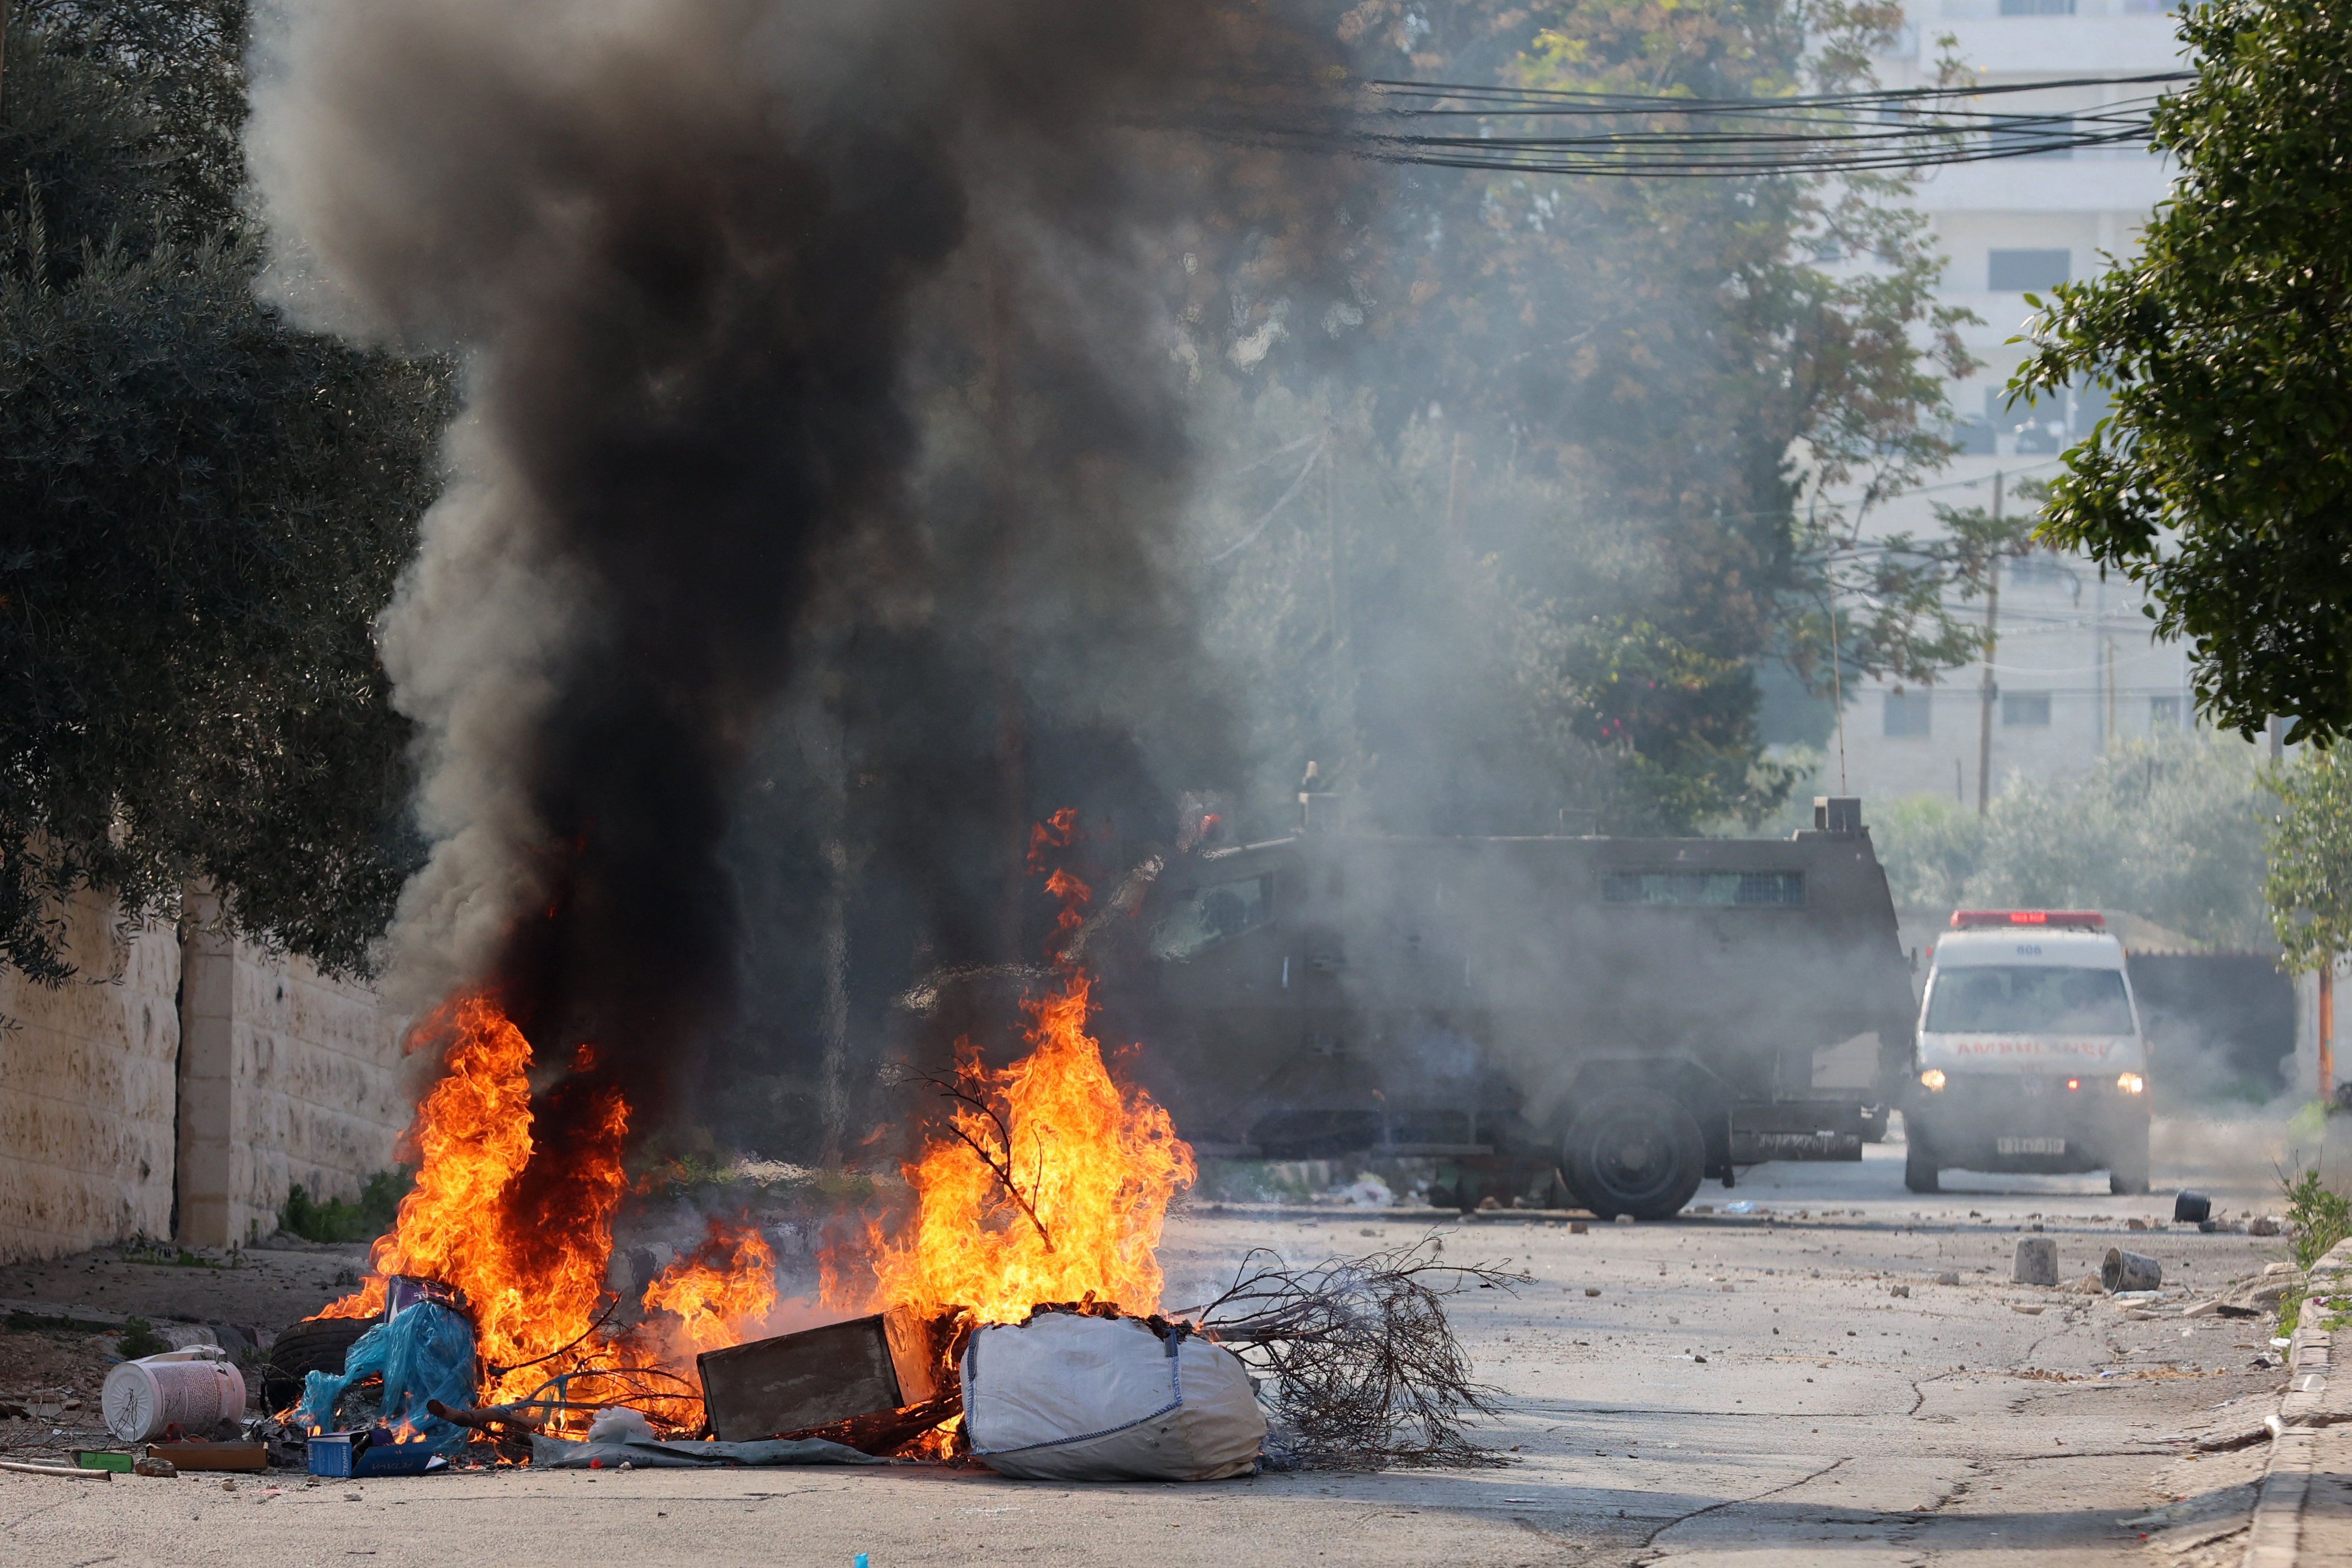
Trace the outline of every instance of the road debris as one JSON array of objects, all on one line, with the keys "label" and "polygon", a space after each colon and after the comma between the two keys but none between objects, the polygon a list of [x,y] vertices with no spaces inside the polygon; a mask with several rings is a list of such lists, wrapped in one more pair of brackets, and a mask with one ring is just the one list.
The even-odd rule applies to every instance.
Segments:
[{"label": "road debris", "polygon": [[2152,1258],[2110,1247],[2102,1262],[2100,1272],[2101,1282],[2109,1294],[2157,1290],[2161,1284],[2163,1273],[2161,1262]]},{"label": "road debris", "polygon": [[110,1480],[114,1473],[110,1470],[13,1461],[0,1460],[0,1470],[30,1475],[80,1479]]}]

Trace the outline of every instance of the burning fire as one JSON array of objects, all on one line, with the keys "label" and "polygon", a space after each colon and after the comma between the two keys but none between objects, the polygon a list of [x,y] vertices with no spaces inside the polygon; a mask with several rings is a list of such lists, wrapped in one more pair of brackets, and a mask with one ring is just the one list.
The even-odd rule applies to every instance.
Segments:
[{"label": "burning fire", "polygon": [[[622,1158],[630,1109],[610,1085],[553,1090],[591,1094],[562,1150],[535,1144],[530,1043],[489,998],[467,994],[438,1009],[417,1032],[420,1040],[447,1037],[444,1075],[420,1105],[412,1131],[421,1166],[415,1186],[399,1207],[394,1230],[373,1245],[370,1276],[360,1291],[324,1310],[327,1316],[370,1316],[383,1310],[390,1275],[414,1275],[452,1285],[465,1296],[486,1372],[479,1396],[484,1405],[526,1401],[567,1374],[572,1400],[642,1394],[660,1361],[623,1331],[602,1331],[614,1215],[627,1186]],[[645,1307],[678,1314],[690,1344],[698,1349],[735,1343],[774,1304],[773,1256],[756,1230],[715,1224],[701,1248],[681,1259],[646,1289]],[[581,1046],[571,1065],[584,1075],[596,1064],[593,1047]]]},{"label": "burning fire", "polygon": [[[599,1082],[593,1047],[577,1047],[567,1077],[532,1096],[533,1047],[489,996],[468,993],[442,1007],[417,1030],[416,1042],[446,1041],[443,1076],[421,1103],[412,1133],[421,1171],[389,1234],[375,1242],[365,1285],[322,1315],[367,1317],[383,1310],[389,1275],[420,1276],[460,1290],[476,1326],[484,1406],[556,1401],[557,1427],[576,1429],[599,1403],[632,1403],[672,1427],[696,1425],[691,1355],[776,1331],[775,1256],[756,1228],[713,1219],[703,1240],[646,1287],[639,1303],[652,1317],[636,1328],[613,1327],[605,1287],[615,1214],[628,1186],[622,1160],[631,1109],[616,1088]],[[1021,1321],[1039,1303],[1092,1299],[1139,1315],[1157,1311],[1163,1280],[1155,1255],[1172,1194],[1195,1177],[1193,1156],[1160,1105],[1115,1080],[1087,1027],[1092,980],[1074,960],[1057,956],[1058,985],[1024,1003],[1029,1053],[1003,1070],[989,1070],[969,1041],[959,1041],[949,1124],[903,1172],[916,1195],[913,1212],[895,1235],[877,1223],[867,1229],[871,1285],[855,1284],[834,1251],[824,1258],[825,1305],[838,1311],[908,1306],[935,1320],[963,1313],[979,1323]],[[1081,923],[1090,890],[1066,869],[1055,869],[1045,885],[1060,901],[1059,933],[1066,939]],[[1031,862],[1075,841],[1076,813],[1063,811],[1034,832]],[[952,1423],[920,1439],[929,1451],[946,1451]],[[546,1144],[533,1134],[541,1126],[562,1130]]]},{"label": "burning fire", "polygon": [[[1057,958],[1059,988],[1024,1001],[1029,1054],[1000,1071],[988,1071],[969,1040],[960,1040],[950,1127],[902,1170],[916,1196],[915,1211],[897,1236],[874,1224],[866,1235],[876,1284],[866,1306],[911,1307],[930,1313],[966,1307],[979,1322],[1018,1322],[1039,1303],[1095,1298],[1139,1315],[1157,1311],[1163,1280],[1155,1254],[1171,1196],[1196,1177],[1193,1156],[1165,1111],[1139,1089],[1123,1089],[1111,1076],[1097,1042],[1087,1033],[1092,980],[1078,966]],[[1066,870],[1055,870],[1045,886],[1063,903],[1057,930],[1065,937],[1079,925],[1090,889]],[[1033,833],[1032,870],[1050,849],[1070,845],[1076,831],[1076,812],[1065,810]],[[856,1291],[828,1258],[827,1304],[851,1307]]]},{"label": "burning fire", "polygon": [[709,1221],[704,1242],[692,1252],[679,1257],[646,1288],[641,1302],[647,1311],[671,1312],[682,1320],[684,1334],[698,1351],[721,1348],[740,1343],[743,1324],[763,1322],[777,1301],[773,1252],[755,1227],[730,1225],[716,1217]]}]

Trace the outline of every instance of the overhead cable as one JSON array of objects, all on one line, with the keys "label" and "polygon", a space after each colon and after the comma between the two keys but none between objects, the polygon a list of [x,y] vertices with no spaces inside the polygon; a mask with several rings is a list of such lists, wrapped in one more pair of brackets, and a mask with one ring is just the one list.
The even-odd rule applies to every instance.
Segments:
[{"label": "overhead cable", "polygon": [[2060,89],[2165,86],[2194,79],[2189,71],[1975,86],[1937,86],[1821,94],[1723,99],[1398,80],[1362,82],[1354,110],[1307,122],[1246,114],[1247,132],[1262,139],[1388,162],[1534,174],[1696,177],[1885,172],[2068,153],[2077,150],[2147,142],[2159,91],[2071,110],[2010,110],[1980,101]]}]

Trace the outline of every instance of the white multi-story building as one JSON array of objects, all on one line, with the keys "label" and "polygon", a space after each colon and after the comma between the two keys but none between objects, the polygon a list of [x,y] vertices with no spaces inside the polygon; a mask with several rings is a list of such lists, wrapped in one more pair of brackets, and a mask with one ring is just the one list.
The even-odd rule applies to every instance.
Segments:
[{"label": "white multi-story building", "polygon": [[[1848,692],[1843,733],[1843,791],[1882,798],[1935,792],[1976,806],[1983,717],[1990,706],[1992,791],[2011,774],[2044,777],[2087,766],[2117,740],[2192,722],[2183,650],[2151,642],[2138,593],[2084,560],[2043,554],[2007,566],[2000,590],[1992,701],[1985,703],[1982,665],[1963,666],[1927,688],[1872,682]],[[2104,407],[2095,395],[2069,395],[2065,406],[2008,407],[2004,387],[2023,354],[2013,340],[2031,313],[2023,295],[2091,275],[2137,246],[2138,229],[2169,185],[2169,166],[2137,144],[1948,166],[1927,172],[1914,200],[1929,217],[1948,262],[1943,298],[1982,319],[1965,339],[1982,369],[1950,389],[1966,452],[1923,490],[1886,503],[1864,521],[1866,534],[1935,532],[1934,505],[1991,507],[1998,474],[2003,506],[2017,507],[2019,484],[2056,475],[2059,452],[2092,427]],[[1881,68],[1886,87],[1932,84],[1946,46],[1988,86],[2145,75],[2182,68],[2173,16],[2149,0],[1919,0],[1900,56]],[[2024,133],[2099,105],[2153,94],[2157,86],[2101,84],[1985,97],[1978,106],[2021,120]],[[1832,738],[1824,784],[1838,784],[1838,738]],[[1980,621],[1980,599],[1964,612]]]}]

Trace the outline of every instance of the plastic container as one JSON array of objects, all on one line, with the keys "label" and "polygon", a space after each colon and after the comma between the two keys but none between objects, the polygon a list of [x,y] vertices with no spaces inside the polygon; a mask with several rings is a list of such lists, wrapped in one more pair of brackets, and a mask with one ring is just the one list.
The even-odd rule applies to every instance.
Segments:
[{"label": "plastic container", "polygon": [[162,1437],[175,1425],[184,1435],[210,1434],[223,1420],[239,1420],[246,1406],[247,1390],[241,1373],[215,1348],[178,1351],[120,1364],[108,1374],[101,1389],[101,1411],[109,1431],[122,1442],[138,1443]]},{"label": "plastic container", "polygon": [[307,1441],[308,1471],[314,1476],[346,1478],[425,1474],[428,1469],[445,1468],[447,1462],[426,1442],[397,1444],[374,1441],[375,1428],[362,1428],[352,1431],[312,1435]]}]

